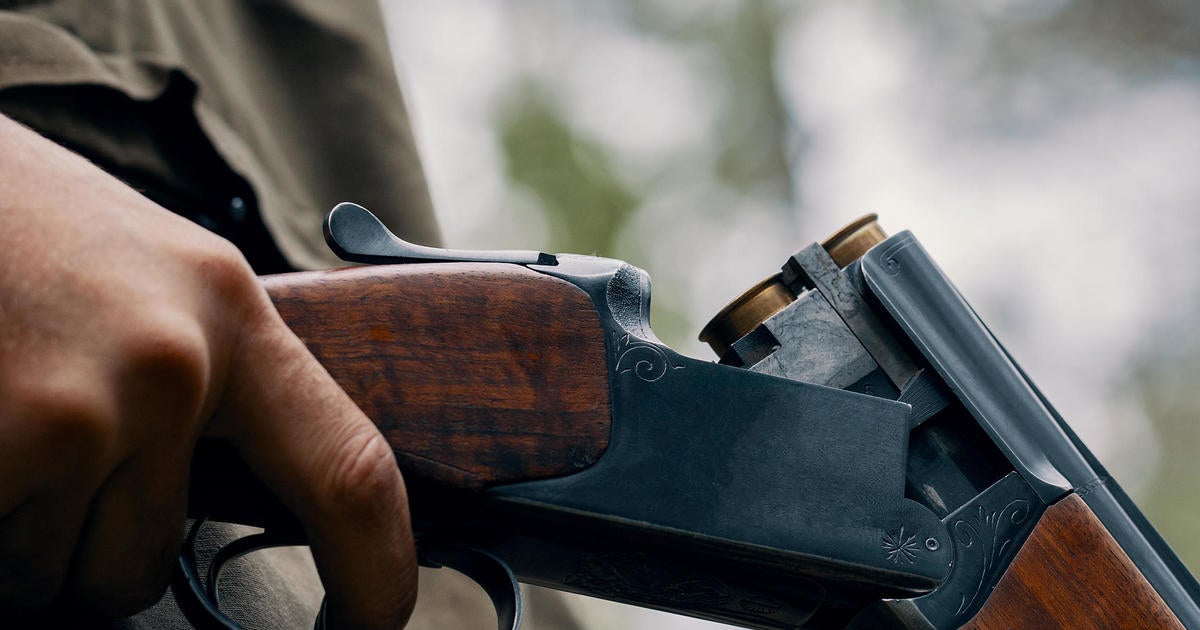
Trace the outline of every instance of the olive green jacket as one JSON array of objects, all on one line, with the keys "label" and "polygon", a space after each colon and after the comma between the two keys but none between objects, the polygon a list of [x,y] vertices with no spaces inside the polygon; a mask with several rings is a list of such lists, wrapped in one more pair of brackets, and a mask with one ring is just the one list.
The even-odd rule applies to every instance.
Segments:
[{"label": "olive green jacket", "polygon": [[[163,193],[167,203],[180,194],[193,212],[226,213],[230,201],[251,194],[264,224],[288,261],[297,268],[317,268],[338,263],[322,243],[321,220],[337,201],[354,201],[373,210],[398,233],[419,243],[437,243],[437,228],[388,46],[380,9],[373,0],[45,0],[0,0],[0,110],[148,189]],[[226,164],[238,178],[220,172]]]},{"label": "olive green jacket", "polygon": [[[374,210],[396,231],[420,242],[437,243],[437,228],[386,40],[382,17],[374,0],[236,0],[0,0],[0,111],[79,152],[170,209],[186,215],[240,243],[261,272],[332,266],[338,263],[322,242],[321,220],[338,201],[355,201]],[[223,581],[227,612],[252,628],[309,628],[322,594],[304,552],[284,552],[269,562],[237,562]],[[168,596],[161,604],[133,619],[114,622],[120,628],[188,628]],[[210,526],[198,544],[202,558],[237,534],[235,527]],[[84,627],[103,627],[99,620],[82,620]]]}]

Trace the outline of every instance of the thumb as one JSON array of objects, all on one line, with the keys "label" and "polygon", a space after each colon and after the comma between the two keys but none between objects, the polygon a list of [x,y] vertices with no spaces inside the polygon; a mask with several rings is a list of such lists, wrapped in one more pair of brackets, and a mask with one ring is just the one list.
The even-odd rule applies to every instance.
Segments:
[{"label": "thumb", "polygon": [[272,309],[266,321],[243,330],[226,374],[226,389],[209,432],[230,439],[251,468],[294,514],[304,527],[327,593],[330,617],[337,628],[398,628],[405,624],[416,598],[417,569],[405,488],[390,445]]}]

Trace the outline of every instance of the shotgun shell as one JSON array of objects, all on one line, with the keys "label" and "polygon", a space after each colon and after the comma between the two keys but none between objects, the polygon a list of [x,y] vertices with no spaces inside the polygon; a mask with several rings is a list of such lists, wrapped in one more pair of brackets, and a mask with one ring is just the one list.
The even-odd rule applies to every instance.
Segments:
[{"label": "shotgun shell", "polygon": [[[782,281],[779,273],[762,280],[730,302],[704,326],[699,335],[700,340],[709,344],[718,356],[724,356],[734,342],[752,331],[763,322],[797,298]],[[868,214],[847,225],[821,244],[840,268],[844,267],[856,260],[872,247],[886,239],[887,235],[878,224],[876,214]]]}]

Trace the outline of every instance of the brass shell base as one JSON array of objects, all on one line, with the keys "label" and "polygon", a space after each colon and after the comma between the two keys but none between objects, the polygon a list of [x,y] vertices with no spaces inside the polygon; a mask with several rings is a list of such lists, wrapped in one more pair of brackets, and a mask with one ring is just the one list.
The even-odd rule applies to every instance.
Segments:
[{"label": "brass shell base", "polygon": [[[760,324],[797,298],[782,281],[780,274],[776,274],[756,284],[729,303],[704,326],[699,335],[699,339],[709,344],[718,356],[724,356],[734,342],[755,329]],[[876,214],[868,214],[849,224],[824,241],[822,245],[839,267],[845,267],[856,260],[872,247],[886,239],[887,235],[878,224]]]}]

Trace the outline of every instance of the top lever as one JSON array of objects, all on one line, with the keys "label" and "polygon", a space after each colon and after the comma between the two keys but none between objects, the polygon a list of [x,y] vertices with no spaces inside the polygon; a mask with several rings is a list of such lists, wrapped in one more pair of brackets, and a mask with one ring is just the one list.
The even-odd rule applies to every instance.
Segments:
[{"label": "top lever", "polygon": [[555,255],[530,250],[457,250],[429,247],[410,243],[391,233],[385,225],[368,210],[354,203],[342,202],[329,213],[324,225],[324,232],[327,244],[339,258],[347,261],[377,264],[436,262],[489,262],[528,265],[558,265]]}]

